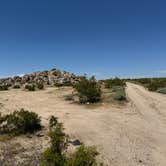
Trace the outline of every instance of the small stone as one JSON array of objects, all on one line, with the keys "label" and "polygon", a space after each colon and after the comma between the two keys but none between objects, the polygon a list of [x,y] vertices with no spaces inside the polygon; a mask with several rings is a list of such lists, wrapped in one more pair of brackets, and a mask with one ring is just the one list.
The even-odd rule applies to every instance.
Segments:
[{"label": "small stone", "polygon": [[82,145],[82,143],[77,139],[71,142],[73,144],[71,145],[78,146]]},{"label": "small stone", "polygon": [[139,159],[139,163],[142,163],[144,161],[140,160]]}]

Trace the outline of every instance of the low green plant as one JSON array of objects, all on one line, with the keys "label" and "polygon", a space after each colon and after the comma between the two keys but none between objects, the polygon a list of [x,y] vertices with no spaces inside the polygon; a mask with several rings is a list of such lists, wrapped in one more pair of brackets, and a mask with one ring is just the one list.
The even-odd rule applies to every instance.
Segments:
[{"label": "low green plant", "polygon": [[[66,134],[64,132],[63,125],[60,123],[55,124],[57,125],[52,125],[52,120],[51,121],[51,125],[49,126],[52,126],[49,130],[48,136],[50,137],[50,142],[51,146],[42,154],[41,162],[40,166],[64,166],[66,159],[66,155],[65,157],[64,152],[67,148],[68,142],[68,138]],[[54,121],[55,121],[55,118],[50,118]]]},{"label": "low green plant", "polygon": [[60,155],[56,153],[53,152],[51,148],[48,148],[42,155],[41,159],[40,166],[65,166],[66,158],[66,156],[62,154],[63,155]]},{"label": "low green plant", "polygon": [[114,86],[125,86],[126,85],[125,81],[117,77],[113,79],[109,79],[104,81],[105,85],[105,88],[112,88]]},{"label": "low green plant", "polygon": [[[66,152],[68,146],[69,138],[64,132],[63,124],[57,122],[55,125],[50,125],[53,126],[49,128],[49,134],[48,134],[50,138],[50,147],[42,154],[40,166],[96,166],[96,164],[97,166],[96,157],[98,154],[95,147],[87,147],[83,145],[76,150],[77,151],[71,154],[67,154],[67,150]],[[57,118],[53,117],[51,118],[53,122],[57,120]]]},{"label": "low green plant", "polygon": [[44,84],[42,83],[36,83],[36,86],[39,90],[43,90],[44,88]]},{"label": "low green plant", "polygon": [[64,85],[61,83],[54,83],[54,86],[57,87],[62,87]]},{"label": "low green plant", "polygon": [[92,77],[89,79],[85,78],[87,77],[82,77],[80,81],[76,84],[75,83],[74,87],[77,91],[79,95],[79,99],[80,103],[84,103],[88,102],[93,103],[97,102],[101,100],[101,88],[99,84],[97,82],[95,78],[96,77]]},{"label": "low green plant", "polygon": [[6,85],[0,85],[0,91],[7,91],[8,90],[8,86]]},{"label": "low green plant", "polygon": [[36,131],[41,129],[41,125],[40,123],[41,121],[39,117],[36,113],[27,111],[27,110],[22,109],[19,111],[14,111],[13,113],[2,116],[0,116],[0,133],[7,134],[17,135],[21,134],[32,133]]},{"label": "low green plant", "polygon": [[141,78],[137,79],[130,79],[129,81],[136,83],[137,83],[141,84],[145,87],[150,91],[157,91],[161,89],[166,87],[166,78]]},{"label": "low green plant", "polygon": [[83,145],[77,149],[76,152],[75,152],[70,156],[68,160],[65,164],[65,166],[97,166],[96,157],[98,154],[98,153],[95,147],[87,147],[84,145]]},{"label": "low green plant", "polygon": [[35,91],[36,89],[35,84],[26,84],[25,87],[26,90],[31,91]]},{"label": "low green plant", "polygon": [[158,91],[156,90],[160,87],[154,82],[152,82],[148,85],[147,86],[148,90],[153,91]]},{"label": "low green plant", "polygon": [[65,98],[66,101],[73,101],[74,99],[74,98],[73,94],[69,94],[71,95],[66,95]]},{"label": "low green plant", "polygon": [[54,116],[51,116],[49,120],[49,128],[52,128],[56,126],[58,122],[58,118]]},{"label": "low green plant", "polygon": [[126,96],[124,87],[118,86],[114,86],[113,88],[112,86],[112,90],[114,93],[114,99],[119,101],[123,101],[126,100]]},{"label": "low green plant", "polygon": [[51,147],[50,149],[53,150],[51,151],[59,155],[62,155],[65,150],[67,149],[68,141],[68,137],[64,132],[63,124],[62,123],[58,123],[57,122],[56,127],[51,128],[48,135],[49,135],[50,139]]},{"label": "low green plant", "polygon": [[15,84],[13,87],[13,89],[20,89],[22,87],[18,84]]},{"label": "low green plant", "polygon": [[126,100],[125,86],[126,86],[125,80],[121,79],[117,77],[113,79],[109,79],[104,81],[105,85],[105,88],[111,89],[113,93],[113,96],[114,100],[122,101]]}]

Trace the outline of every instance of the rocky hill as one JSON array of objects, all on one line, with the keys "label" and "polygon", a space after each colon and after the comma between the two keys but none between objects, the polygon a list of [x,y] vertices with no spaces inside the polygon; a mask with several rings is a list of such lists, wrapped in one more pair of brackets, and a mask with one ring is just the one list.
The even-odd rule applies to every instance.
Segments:
[{"label": "rocky hill", "polygon": [[61,71],[57,69],[53,69],[49,71],[36,72],[29,74],[27,74],[23,76],[19,76],[11,77],[0,79],[0,86],[6,86],[11,87],[15,85],[19,85],[21,86],[27,84],[39,83],[43,83],[44,85],[48,85],[52,86],[57,85],[69,85],[74,83],[78,81],[79,79],[79,77],[71,73],[65,71]]}]

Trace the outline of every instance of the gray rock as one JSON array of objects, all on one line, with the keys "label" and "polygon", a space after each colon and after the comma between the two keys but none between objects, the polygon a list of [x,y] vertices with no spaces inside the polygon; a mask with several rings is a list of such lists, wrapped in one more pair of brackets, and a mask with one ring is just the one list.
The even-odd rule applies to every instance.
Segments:
[{"label": "gray rock", "polygon": [[79,77],[71,73],[64,71],[63,72],[59,70],[54,68],[55,69],[53,69],[49,71],[35,72],[31,74],[27,74],[21,77],[20,76],[16,76],[12,78],[11,77],[7,78],[0,79],[0,86],[3,85],[8,85],[6,86],[11,87],[15,85],[19,85],[24,86],[26,84],[38,83],[42,83],[46,85],[54,86],[56,84],[66,85],[70,85],[75,83],[79,81]]}]

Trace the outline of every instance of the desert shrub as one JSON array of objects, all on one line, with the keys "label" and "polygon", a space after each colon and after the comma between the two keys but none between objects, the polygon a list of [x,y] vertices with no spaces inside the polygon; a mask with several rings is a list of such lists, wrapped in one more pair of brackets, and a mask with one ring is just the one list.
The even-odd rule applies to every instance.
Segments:
[{"label": "desert shrub", "polygon": [[43,90],[44,88],[44,84],[42,83],[36,83],[36,86],[39,90]]},{"label": "desert shrub", "polygon": [[126,84],[124,80],[120,79],[117,77],[113,79],[111,79],[105,80],[105,88],[112,88],[114,86],[125,86]]},{"label": "desert shrub", "polygon": [[58,122],[58,118],[54,116],[51,116],[49,120],[49,128],[52,128],[56,126]]},{"label": "desert shrub", "polygon": [[74,87],[77,91],[79,95],[79,97],[80,103],[84,103],[88,102],[93,103],[100,101],[101,97],[101,90],[100,86],[95,79],[95,77],[91,77],[90,79],[85,78],[87,77],[82,77],[80,81],[75,85],[74,86]]},{"label": "desert shrub", "polygon": [[0,113],[0,126],[5,120],[5,116],[2,116],[1,111]]},{"label": "desert shrub", "polygon": [[119,101],[123,101],[126,100],[126,96],[124,87],[119,86],[115,86],[113,87],[112,88],[112,89],[114,93],[114,99]]},{"label": "desert shrub", "polygon": [[[50,128],[49,134],[48,134],[50,138],[50,147],[42,154],[40,166],[96,166],[96,155],[99,155],[94,147],[85,147],[84,145],[77,149],[74,153],[69,155],[66,151],[68,146],[68,137],[64,132],[63,126],[62,124],[57,122],[57,124]],[[58,119],[54,117],[53,119]]]},{"label": "desert shrub", "polygon": [[49,133],[50,140],[51,144],[51,148],[52,152],[53,152],[60,155],[63,154],[64,151],[66,150],[68,142],[68,136],[64,133],[63,124],[61,123],[57,123],[56,127],[52,128]]},{"label": "desert shrub", "polygon": [[40,125],[41,120],[40,119],[36,113],[27,111],[23,109],[19,110],[21,111],[15,111],[12,113],[7,115],[1,116],[0,125],[0,132],[2,133],[9,134],[20,135],[18,134],[32,133],[36,131],[41,129],[41,123]]},{"label": "desert shrub", "polygon": [[143,78],[139,79],[135,79],[135,81],[140,83],[146,85],[150,84],[152,79],[148,78]]},{"label": "desert shrub", "polygon": [[84,145],[83,145],[77,149],[76,152],[71,155],[69,159],[66,163],[65,166],[95,166],[97,165],[96,158],[95,158],[98,154],[98,153],[95,147],[87,147]]},{"label": "desert shrub", "polygon": [[25,87],[26,90],[31,91],[35,91],[36,89],[34,84],[26,84]]},{"label": "desert shrub", "polygon": [[57,87],[62,87],[64,85],[61,83],[54,83],[54,86]]},{"label": "desert shrub", "polygon": [[166,94],[166,88],[162,88],[162,89],[157,90],[158,93]]},{"label": "desert shrub", "polygon": [[15,89],[20,89],[22,87],[18,84],[16,84],[12,87]]},{"label": "desert shrub", "polygon": [[4,91],[8,90],[8,86],[6,85],[0,85],[0,91]]},{"label": "desert shrub", "polygon": [[138,79],[135,79],[129,80],[135,83],[139,83],[141,84],[149,90],[152,91],[157,91],[165,87],[166,87],[166,78],[142,78]]},{"label": "desert shrub", "polygon": [[66,156],[62,154],[63,155],[60,155],[56,153],[53,152],[51,148],[49,148],[42,154],[41,163],[40,161],[40,166],[64,166],[66,161]]},{"label": "desert shrub", "polygon": [[156,91],[159,87],[158,86],[155,82],[153,82],[148,85],[147,86],[148,90],[152,91]]},{"label": "desert shrub", "polygon": [[[64,132],[63,125],[61,123],[57,123],[56,125],[51,128],[50,129],[48,136],[50,137],[50,140],[51,146],[42,154],[41,163],[40,165],[43,166],[64,166],[64,164],[66,160],[66,155],[65,157],[64,152],[67,148],[68,142],[68,138],[66,134]],[[53,121],[56,119],[54,118],[52,119],[54,119]]]},{"label": "desert shrub", "polygon": [[74,99],[74,98],[73,94],[69,94],[71,95],[66,95],[65,98],[66,101],[73,101]]}]

